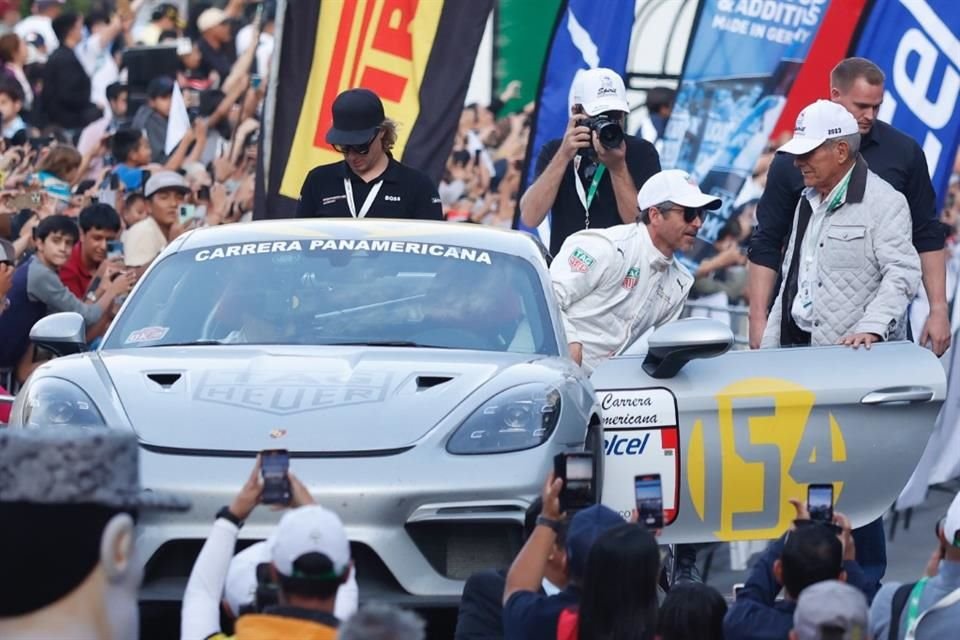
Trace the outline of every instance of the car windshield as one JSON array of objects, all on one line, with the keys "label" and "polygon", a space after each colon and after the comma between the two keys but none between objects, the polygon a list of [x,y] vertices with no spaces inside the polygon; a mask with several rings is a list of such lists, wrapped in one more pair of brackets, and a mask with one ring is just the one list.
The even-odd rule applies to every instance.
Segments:
[{"label": "car windshield", "polygon": [[557,346],[540,280],[534,266],[522,258],[502,253],[447,245],[400,241],[334,240],[302,240],[223,245],[173,254],[156,265],[118,318],[103,347],[107,349],[210,344],[332,345],[341,344],[437,347],[557,355]]}]

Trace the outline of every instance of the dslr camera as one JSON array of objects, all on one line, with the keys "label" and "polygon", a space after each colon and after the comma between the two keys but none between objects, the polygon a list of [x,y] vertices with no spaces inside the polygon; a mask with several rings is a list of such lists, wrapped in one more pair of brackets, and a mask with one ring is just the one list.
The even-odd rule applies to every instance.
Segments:
[{"label": "dslr camera", "polygon": [[599,141],[605,148],[612,149],[619,147],[624,140],[624,131],[618,120],[605,113],[602,113],[596,116],[588,117],[579,120],[578,125],[587,127],[592,131],[596,132]]}]

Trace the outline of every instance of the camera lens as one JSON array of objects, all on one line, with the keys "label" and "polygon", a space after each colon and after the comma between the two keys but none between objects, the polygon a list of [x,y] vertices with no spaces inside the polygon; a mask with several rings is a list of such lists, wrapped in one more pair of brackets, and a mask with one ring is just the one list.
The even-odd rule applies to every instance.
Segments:
[{"label": "camera lens", "polygon": [[624,131],[618,123],[609,121],[598,123],[597,130],[598,139],[604,147],[611,149],[619,147],[624,139]]}]

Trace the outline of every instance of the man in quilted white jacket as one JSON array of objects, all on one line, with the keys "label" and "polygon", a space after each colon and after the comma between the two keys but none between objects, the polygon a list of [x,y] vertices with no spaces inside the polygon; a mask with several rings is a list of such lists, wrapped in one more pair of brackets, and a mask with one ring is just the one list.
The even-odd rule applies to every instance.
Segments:
[{"label": "man in quilted white jacket", "polygon": [[795,164],[802,172],[806,188],[797,209],[783,267],[783,281],[762,339],[762,347],[841,344],[857,347],[862,344],[869,348],[874,342],[906,338],[906,310],[921,281],[920,258],[911,241],[911,216],[906,198],[868,168],[866,161],[858,154],[860,139],[857,122],[843,106],[824,99],[806,107],[797,118],[794,137],[778,150],[793,155]]}]

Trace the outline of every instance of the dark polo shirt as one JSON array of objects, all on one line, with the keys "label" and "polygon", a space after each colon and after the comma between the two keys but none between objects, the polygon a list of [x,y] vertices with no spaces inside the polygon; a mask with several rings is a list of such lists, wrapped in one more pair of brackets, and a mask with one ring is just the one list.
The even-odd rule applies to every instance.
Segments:
[{"label": "dark polo shirt", "polygon": [[297,218],[332,217],[351,217],[344,182],[345,178],[351,180],[355,209],[359,214],[370,191],[378,181],[384,182],[365,217],[431,220],[443,220],[443,213],[436,187],[428,176],[417,170],[406,166],[391,158],[382,176],[366,182],[354,173],[344,161],[316,167],[308,175],[303,185],[297,211]]}]

